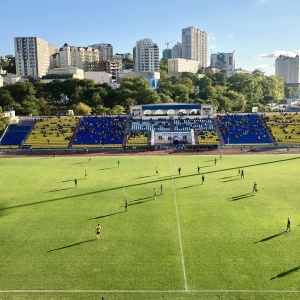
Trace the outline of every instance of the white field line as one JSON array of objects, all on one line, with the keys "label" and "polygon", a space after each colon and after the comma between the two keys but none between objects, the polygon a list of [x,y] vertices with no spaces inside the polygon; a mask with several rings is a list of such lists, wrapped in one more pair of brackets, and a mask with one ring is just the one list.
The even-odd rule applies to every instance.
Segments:
[{"label": "white field line", "polygon": [[132,199],[136,199],[130,195],[126,193],[125,189],[127,186],[128,185],[131,183],[133,183],[133,181],[128,183],[124,186],[123,185],[123,190],[124,194]]},{"label": "white field line", "polygon": [[179,241],[181,254],[182,266],[184,279],[185,291],[188,291],[186,274],[184,258],[183,251],[182,243],[180,226],[179,221],[177,205],[176,193],[175,188],[173,175],[172,170],[172,164],[170,159],[170,171],[172,179],[173,192],[174,198],[174,202],[176,214],[177,225]]},{"label": "white field line", "polygon": [[292,294],[300,293],[300,290],[243,290],[0,290],[0,293],[200,293],[246,293],[264,293],[268,294],[277,293],[294,293]]}]

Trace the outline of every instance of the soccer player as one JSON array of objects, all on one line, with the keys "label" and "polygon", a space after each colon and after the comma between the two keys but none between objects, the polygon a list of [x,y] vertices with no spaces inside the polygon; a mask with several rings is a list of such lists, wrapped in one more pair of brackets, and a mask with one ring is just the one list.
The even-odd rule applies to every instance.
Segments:
[{"label": "soccer player", "polygon": [[119,163],[119,159],[117,163],[118,165],[119,168],[120,161]]},{"label": "soccer player", "polygon": [[154,188],[154,200],[156,200],[157,194],[156,188]]},{"label": "soccer player", "polygon": [[202,185],[203,185],[205,180],[205,176],[203,174],[202,176]]},{"label": "soccer player", "polygon": [[256,182],[255,181],[253,185],[253,189],[252,193],[257,192],[258,191],[258,187]]},{"label": "soccer player", "polygon": [[200,174],[200,166],[197,167],[198,171],[198,174]]},{"label": "soccer player", "polygon": [[241,178],[244,178],[244,170],[242,168],[241,173]]},{"label": "soccer player", "polygon": [[241,168],[238,168],[238,176],[240,176],[241,172]]},{"label": "soccer player", "polygon": [[85,180],[87,177],[87,170],[85,170]]},{"label": "soccer player", "polygon": [[97,239],[100,239],[101,229],[100,225],[98,223],[98,226],[96,228]]},{"label": "soccer player", "polygon": [[160,176],[159,175],[158,168],[156,166],[156,175]]},{"label": "soccer player", "polygon": [[161,183],[160,190],[160,195],[163,195],[163,185]]},{"label": "soccer player", "polygon": [[77,179],[75,177],[74,182],[74,183],[77,188]]},{"label": "soccer player", "polygon": [[289,217],[287,220],[287,226],[286,231],[290,231],[290,229],[291,223]]},{"label": "soccer player", "polygon": [[92,157],[90,155],[89,159],[89,163],[91,161]]},{"label": "soccer player", "polygon": [[215,158],[215,166],[217,163],[217,158]]},{"label": "soccer player", "polygon": [[179,166],[178,171],[178,175],[181,175],[181,168]]},{"label": "soccer player", "polygon": [[129,201],[125,200],[125,206],[124,206],[126,211],[128,211],[128,202]]}]

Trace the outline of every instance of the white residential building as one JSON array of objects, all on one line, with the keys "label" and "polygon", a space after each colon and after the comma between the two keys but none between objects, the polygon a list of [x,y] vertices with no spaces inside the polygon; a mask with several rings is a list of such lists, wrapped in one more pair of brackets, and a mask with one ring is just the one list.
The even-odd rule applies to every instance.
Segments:
[{"label": "white residential building", "polygon": [[15,57],[16,73],[21,76],[31,76],[35,79],[38,79],[47,73],[47,71],[50,65],[49,47],[49,43],[37,37],[14,37]]},{"label": "white residential building", "polygon": [[180,58],[175,58],[173,59],[169,59],[168,62],[168,75],[171,76],[182,76],[180,75],[184,72],[189,72],[195,74],[196,74],[201,67],[201,63],[200,62],[195,60],[191,60]]},{"label": "white residential building", "polygon": [[200,62],[202,67],[207,67],[207,34],[206,32],[201,30],[194,27],[188,27],[183,29],[182,30],[182,58],[184,58],[190,60],[195,60]]},{"label": "white residential building", "polygon": [[10,85],[14,84],[18,82],[28,82],[29,80],[29,79],[25,77],[21,77],[20,75],[14,74],[4,74],[2,75],[3,79],[3,83],[7,84],[5,85]]},{"label": "white residential building", "polygon": [[230,70],[226,72],[226,77],[229,78],[235,75],[236,74],[242,74],[242,73],[246,74],[250,74],[253,72],[249,71],[239,68],[239,69]]},{"label": "white residential building", "polygon": [[64,68],[53,68],[48,70],[48,75],[59,75],[70,74],[74,75],[73,78],[83,79],[85,78],[84,74],[84,70],[81,69],[76,67],[68,67]]},{"label": "white residential building", "polygon": [[156,43],[153,43],[151,39],[144,39],[136,42],[136,47],[134,47],[133,51],[134,67],[134,71],[137,72],[155,72],[160,70],[159,52],[159,48]]},{"label": "white residential building", "polygon": [[279,77],[283,77],[286,83],[288,84],[292,84],[299,83],[300,81],[300,72],[299,61],[299,57],[297,54],[296,57],[290,57],[282,55],[281,55],[276,59],[275,64],[275,75]]},{"label": "white residential building", "polygon": [[99,57],[99,49],[94,49],[90,47],[83,47],[69,46],[66,42],[59,50],[59,52],[52,55],[50,60],[52,69],[57,67],[62,68],[71,67],[69,66],[77,67],[86,71],[94,71],[98,69]]},{"label": "white residential building", "polygon": [[85,75],[85,79],[93,80],[96,83],[100,83],[100,84],[104,83],[108,83],[108,84],[112,83],[112,74],[105,72],[85,72],[84,77]]},{"label": "white residential building", "polygon": [[99,56],[100,60],[104,61],[108,60],[112,60],[113,58],[113,46],[110,44],[102,43],[98,43],[100,44],[95,44],[88,46],[94,49],[98,49],[99,53]]},{"label": "white residential building", "polygon": [[212,54],[211,53],[210,64],[211,67],[220,69],[222,71],[230,71],[235,69],[235,52],[231,52],[233,53],[220,53]]},{"label": "white residential building", "polygon": [[76,67],[68,67],[64,68],[53,68],[48,70],[48,74],[44,76],[39,80],[44,83],[48,83],[56,79],[63,81],[67,79],[71,79],[75,78],[80,79],[84,79],[84,70],[80,69]]}]

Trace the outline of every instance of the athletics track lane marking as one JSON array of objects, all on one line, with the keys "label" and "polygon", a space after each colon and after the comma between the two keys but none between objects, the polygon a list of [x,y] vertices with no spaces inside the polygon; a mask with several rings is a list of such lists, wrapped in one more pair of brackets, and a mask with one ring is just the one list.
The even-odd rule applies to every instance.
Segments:
[{"label": "athletics track lane marking", "polygon": [[181,256],[182,266],[184,279],[185,291],[188,291],[186,275],[185,265],[183,251],[182,243],[180,226],[179,221],[178,211],[177,206],[176,192],[175,191],[174,179],[172,171],[172,167],[171,158],[170,161],[170,171],[172,179],[173,192],[174,198],[174,202],[176,214],[177,226],[179,240]]}]

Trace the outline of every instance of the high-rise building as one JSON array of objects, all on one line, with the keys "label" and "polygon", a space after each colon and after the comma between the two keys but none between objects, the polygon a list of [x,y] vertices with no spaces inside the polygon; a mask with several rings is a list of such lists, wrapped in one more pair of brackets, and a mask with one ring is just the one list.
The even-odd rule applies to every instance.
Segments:
[{"label": "high-rise building", "polygon": [[172,50],[168,48],[166,49],[164,49],[163,52],[163,58],[165,59],[169,59],[173,56],[171,56],[172,54]]},{"label": "high-rise building", "polygon": [[231,52],[233,53],[221,53],[211,54],[211,56],[210,61],[211,61],[210,65],[211,67],[220,69],[222,71],[230,71],[235,69],[235,52]]},{"label": "high-rise building", "polygon": [[275,75],[279,77],[283,77],[286,83],[289,84],[298,84],[300,81],[300,72],[299,61],[299,57],[297,54],[296,57],[290,57],[282,55],[281,55],[276,59],[275,64]]},{"label": "high-rise building", "polygon": [[188,27],[183,29],[182,30],[182,58],[184,58],[190,60],[195,60],[200,62],[202,67],[207,67],[207,33],[204,31],[199,30],[201,29],[197,29],[194,27]]},{"label": "high-rise building", "polygon": [[38,79],[45,75],[50,65],[49,47],[49,43],[37,37],[15,37],[14,40],[15,53],[15,57],[16,73],[22,76],[31,76],[35,79]]},{"label": "high-rise building", "polygon": [[133,50],[134,70],[136,72],[152,72],[159,71],[160,69],[159,52],[159,48],[156,43],[153,43],[151,39],[144,39],[136,42],[136,48],[135,46]]},{"label": "high-rise building", "polygon": [[99,51],[99,56],[100,60],[105,60],[103,61],[112,60],[113,58],[113,46],[110,44],[102,43],[98,43],[100,44],[95,44],[88,46],[91,47],[94,49],[98,49]]},{"label": "high-rise building", "polygon": [[171,58],[182,58],[182,43],[178,42],[178,43],[174,45],[172,49],[172,53]]}]

